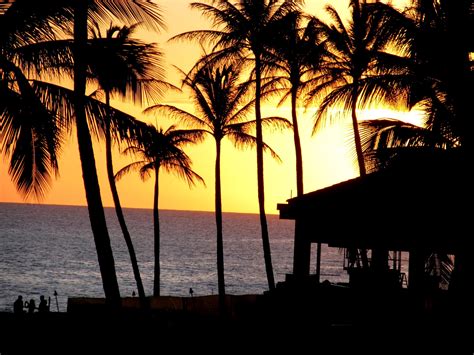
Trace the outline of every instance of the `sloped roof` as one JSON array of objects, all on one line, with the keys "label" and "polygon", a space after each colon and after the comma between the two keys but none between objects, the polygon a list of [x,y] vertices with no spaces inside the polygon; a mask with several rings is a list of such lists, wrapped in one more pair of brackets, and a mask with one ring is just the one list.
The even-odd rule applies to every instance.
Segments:
[{"label": "sloped roof", "polygon": [[280,218],[287,219],[298,219],[307,236],[314,242],[321,242],[339,246],[347,246],[351,244],[361,247],[381,246],[399,250],[407,250],[415,246],[451,251],[458,249],[463,240],[474,239],[470,219],[474,218],[472,178],[466,167],[467,163],[460,152],[411,152],[397,160],[391,167],[379,172],[347,181],[288,200],[286,204],[279,204]]}]

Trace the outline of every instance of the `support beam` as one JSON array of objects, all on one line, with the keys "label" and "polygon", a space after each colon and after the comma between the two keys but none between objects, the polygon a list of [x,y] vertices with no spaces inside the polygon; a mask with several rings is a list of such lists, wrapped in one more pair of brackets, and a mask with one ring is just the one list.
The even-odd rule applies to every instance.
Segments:
[{"label": "support beam", "polygon": [[310,271],[311,245],[310,239],[308,235],[307,236],[308,231],[303,220],[299,219],[295,219],[295,232],[294,253],[294,257],[293,274],[296,279],[301,279],[309,277]]},{"label": "support beam", "polygon": [[408,288],[414,290],[418,290],[423,287],[424,270],[425,266],[425,262],[424,258],[425,254],[421,249],[417,248],[412,248],[409,253],[409,273]]},{"label": "support beam", "polygon": [[316,280],[318,284],[320,283],[321,265],[321,243],[317,243],[316,263]]}]

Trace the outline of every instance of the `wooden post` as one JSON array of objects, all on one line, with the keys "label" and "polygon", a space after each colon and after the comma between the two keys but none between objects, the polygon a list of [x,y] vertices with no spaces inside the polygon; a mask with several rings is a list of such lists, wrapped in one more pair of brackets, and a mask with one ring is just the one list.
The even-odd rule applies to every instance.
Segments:
[{"label": "wooden post", "polygon": [[418,290],[423,287],[424,266],[424,254],[421,250],[417,248],[412,248],[409,253],[409,273],[408,288],[414,290]]},{"label": "wooden post", "polygon": [[321,243],[317,243],[317,247],[316,264],[316,280],[319,285],[320,282],[320,276],[321,258]]},{"label": "wooden post", "polygon": [[311,244],[306,231],[305,224],[301,219],[297,218],[295,221],[295,230],[294,253],[294,257],[293,274],[295,279],[300,279],[308,277],[310,272]]}]

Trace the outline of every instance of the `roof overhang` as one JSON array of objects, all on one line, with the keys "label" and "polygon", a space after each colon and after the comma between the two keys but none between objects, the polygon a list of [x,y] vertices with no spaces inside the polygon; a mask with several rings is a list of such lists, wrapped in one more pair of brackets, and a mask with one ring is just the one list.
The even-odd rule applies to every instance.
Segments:
[{"label": "roof overhang", "polygon": [[452,252],[464,247],[474,238],[471,219],[474,219],[472,176],[461,154],[445,153],[437,154],[421,159],[407,159],[389,169],[350,180],[288,200],[286,204],[279,204],[280,218],[297,220],[305,235],[313,242],[320,242],[335,246],[344,247],[353,246],[370,248],[382,247],[394,250],[409,250],[416,247]]}]

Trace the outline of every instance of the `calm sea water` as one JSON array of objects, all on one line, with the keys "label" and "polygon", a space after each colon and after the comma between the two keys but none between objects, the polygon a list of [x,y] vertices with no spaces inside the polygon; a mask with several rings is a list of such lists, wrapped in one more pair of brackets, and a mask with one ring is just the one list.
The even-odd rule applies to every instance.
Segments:
[{"label": "calm sea water", "polygon": [[[68,297],[103,297],[103,292],[96,253],[86,207],[81,207],[0,203],[0,311],[11,311],[13,302],[21,293],[26,301],[33,297],[37,303],[41,294],[51,297],[52,310],[56,310],[54,291],[58,292],[58,303],[61,311],[66,310]],[[191,286],[196,295],[217,293],[216,253],[214,213],[210,212],[178,211],[160,210],[161,236],[162,295],[189,296],[188,291]],[[226,292],[231,294],[263,293],[267,288],[258,215],[248,214],[225,213],[223,217],[224,235]],[[146,292],[151,295],[153,280],[153,236],[152,211],[144,209],[125,209],[125,215],[133,239]],[[269,229],[273,263],[276,281],[283,281],[286,273],[290,273],[292,268],[294,221],[281,220],[276,216],[268,216]],[[136,288],[127,250],[112,208],[107,208],[106,213],[122,296],[130,296]],[[342,256],[338,249],[323,248],[322,277],[335,282],[348,281],[342,270]]]}]

